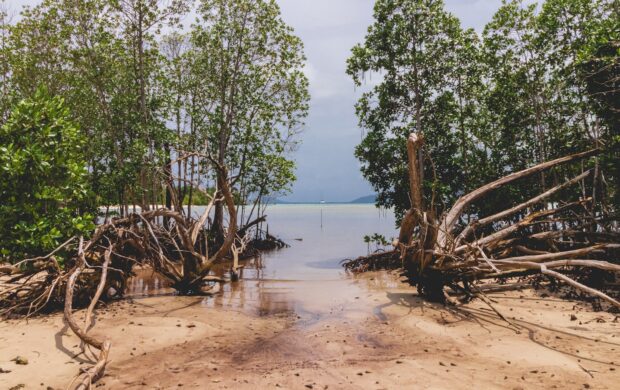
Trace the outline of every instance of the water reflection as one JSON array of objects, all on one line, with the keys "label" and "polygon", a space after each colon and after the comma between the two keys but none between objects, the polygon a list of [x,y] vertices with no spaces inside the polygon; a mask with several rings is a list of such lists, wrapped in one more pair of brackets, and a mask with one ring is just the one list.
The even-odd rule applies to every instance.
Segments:
[{"label": "water reflection", "polygon": [[[300,315],[318,311],[338,299],[354,299],[360,288],[379,288],[395,282],[393,276],[379,276],[357,280],[344,272],[338,263],[343,259],[367,254],[367,247],[363,240],[364,235],[376,233],[385,235],[388,239],[396,235],[394,216],[391,211],[379,211],[371,205],[275,205],[268,209],[269,232],[278,232],[279,237],[292,246],[266,253],[261,256],[241,261],[240,281],[216,286],[212,295],[202,301],[203,307],[220,307],[252,313],[258,315],[274,315],[294,313]],[[128,282],[127,295],[132,298],[175,293],[166,280],[149,270],[142,270]],[[224,263],[213,268],[213,274],[227,279],[231,264]]]},{"label": "water reflection", "polygon": [[171,295],[175,293],[174,289],[170,287],[169,281],[148,268],[135,270],[134,271],[136,275],[128,280],[125,295],[130,298],[136,298],[148,296]]},{"label": "water reflection", "polygon": [[213,298],[203,299],[203,306],[208,307],[224,307],[235,310],[248,310],[260,316],[284,314],[288,314],[300,310],[296,306],[296,302],[290,298],[293,290],[290,286],[271,281],[255,280],[242,280],[239,282],[224,284],[222,293],[215,295]]}]

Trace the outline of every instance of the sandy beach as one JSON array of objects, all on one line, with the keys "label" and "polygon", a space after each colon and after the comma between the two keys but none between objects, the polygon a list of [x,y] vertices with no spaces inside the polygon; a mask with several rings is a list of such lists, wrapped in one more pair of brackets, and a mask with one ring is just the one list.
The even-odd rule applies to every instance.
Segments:
[{"label": "sandy beach", "polygon": [[[490,294],[495,306],[512,324],[502,320],[480,300],[453,309],[419,300],[414,289],[400,284],[392,273],[376,272],[351,279],[337,281],[275,282],[270,287],[246,282],[243,294],[228,293],[214,298],[160,296],[116,302],[99,311],[93,332],[109,336],[112,341],[111,361],[104,377],[96,386],[107,389],[168,389],[177,388],[242,389],[271,388],[300,389],[465,389],[474,386],[487,389],[615,389],[620,380],[620,328],[618,316],[604,312],[594,312],[586,303],[566,301],[531,290]],[[65,388],[82,365],[90,361],[90,354],[80,355],[79,341],[64,324],[60,314],[23,321],[5,321],[0,324],[0,367],[11,372],[0,374],[0,388],[7,389],[23,384],[26,389]],[[10,360],[19,355],[28,358],[28,365],[18,365]]]}]

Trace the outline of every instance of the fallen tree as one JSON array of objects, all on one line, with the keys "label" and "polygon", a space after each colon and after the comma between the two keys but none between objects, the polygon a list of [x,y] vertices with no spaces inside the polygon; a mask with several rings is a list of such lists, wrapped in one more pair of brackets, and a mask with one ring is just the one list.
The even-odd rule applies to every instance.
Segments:
[{"label": "fallen tree", "polygon": [[[615,216],[596,212],[596,187],[590,196],[583,196],[575,200],[550,201],[552,196],[573,185],[581,184],[585,195],[585,180],[597,174],[593,170],[585,171],[566,181],[553,187],[530,199],[489,216],[474,218],[470,223],[464,223],[464,216],[471,205],[491,195],[494,190],[516,181],[554,168],[590,158],[602,152],[596,149],[552,160],[506,176],[485,185],[461,197],[441,217],[437,217],[434,205],[425,208],[420,177],[421,150],[424,140],[420,135],[412,134],[407,141],[411,200],[412,205],[402,220],[398,239],[393,242],[395,250],[344,262],[346,268],[356,272],[381,268],[400,268],[409,283],[417,287],[420,294],[434,300],[453,301],[451,294],[468,299],[481,294],[475,285],[486,279],[501,279],[510,283],[510,278],[540,274],[564,283],[584,293],[598,298],[618,309],[620,304],[617,298],[581,282],[579,276],[585,274],[584,269],[599,269],[618,277],[620,270],[620,233],[611,228]],[[578,274],[573,279],[568,274]]]}]

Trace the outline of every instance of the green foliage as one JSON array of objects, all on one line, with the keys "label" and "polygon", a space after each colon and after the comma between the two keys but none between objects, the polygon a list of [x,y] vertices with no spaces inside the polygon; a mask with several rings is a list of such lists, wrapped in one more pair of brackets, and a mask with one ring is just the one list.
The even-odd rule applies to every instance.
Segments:
[{"label": "green foliage", "polygon": [[366,244],[367,244],[368,248],[368,252],[370,253],[371,249],[371,244],[374,245],[374,250],[375,252],[388,246],[392,244],[386,239],[384,235],[381,235],[377,233],[372,234],[374,235],[365,235],[363,239]]},{"label": "green foliage", "polygon": [[186,11],[185,1],[166,2],[166,7],[150,0],[113,1],[101,0],[70,1],[44,0],[38,6],[25,10],[17,23],[10,26],[6,56],[10,66],[11,81],[16,95],[29,98],[41,84],[56,96],[62,96],[71,111],[72,118],[89,141],[83,150],[91,172],[89,179],[100,204],[158,203],[160,173],[166,157],[162,145],[174,138],[165,125],[166,103],[169,96],[164,84],[162,60],[155,34],[163,24],[175,23],[177,14]]},{"label": "green foliage", "polygon": [[[210,204],[210,198],[206,196],[205,192],[197,191],[192,192],[192,200],[191,204],[195,205],[204,206]],[[184,188],[182,193],[185,193],[185,197],[183,200],[183,204],[190,204],[190,198],[189,189]],[[209,194],[213,195],[214,191],[210,189]]]},{"label": "green foliage", "polygon": [[[305,59],[301,40],[293,34],[292,29],[281,19],[279,6],[273,0],[202,0],[199,5],[200,19],[198,24],[194,25],[191,35],[192,50],[187,55],[192,57],[191,75],[197,95],[195,110],[205,118],[198,123],[199,133],[209,146],[208,152],[240,177],[239,182],[248,187],[247,192],[259,191],[270,193],[275,188],[285,187],[294,177],[291,170],[293,164],[284,157],[285,153],[295,146],[295,137],[308,111],[308,82],[302,71]],[[264,188],[266,175],[273,175],[273,184],[269,177],[266,181],[270,185]]]},{"label": "green foliage", "polygon": [[[206,145],[201,152],[209,155],[221,165],[226,165],[235,179],[233,183],[242,203],[261,199],[272,194],[286,192],[294,180],[294,163],[288,155],[298,144],[297,138],[308,111],[308,81],[303,72],[305,60],[302,42],[281,18],[279,6],[272,0],[202,0],[198,8],[200,18],[193,27],[189,41],[191,46],[185,55],[189,70],[188,85],[192,103],[190,107],[196,145]],[[217,203],[215,225],[221,217],[222,203]]]},{"label": "green foliage", "polygon": [[[282,19],[277,2],[269,0],[200,1],[180,0],[169,1],[141,0],[114,1],[102,0],[43,0],[39,5],[24,10],[20,19],[12,25],[0,11],[0,116],[19,99],[30,97],[41,84],[52,94],[64,98],[74,121],[89,140],[83,151],[89,166],[89,180],[100,205],[120,204],[125,206],[136,204],[146,207],[170,201],[169,187],[173,187],[179,200],[188,200],[189,188],[199,185],[214,188],[217,174],[210,158],[227,166],[240,197],[246,199],[259,198],[275,191],[286,191],[294,179],[294,164],[288,154],[298,143],[297,137],[308,109],[308,82],[302,70],[305,61],[302,42]],[[182,33],[178,18],[190,10],[192,4],[199,17],[189,33]],[[170,33],[162,36],[164,25]]]},{"label": "green foliage", "polygon": [[[488,146],[491,164],[491,178],[548,160],[592,148],[608,145],[608,126],[600,121],[592,96],[588,93],[586,80],[580,69],[580,55],[598,23],[610,23],[614,18],[609,14],[614,2],[606,0],[547,0],[542,5],[541,11],[537,14],[535,5],[525,6],[519,1],[507,1],[485,28],[483,44],[485,72],[488,76],[488,90],[481,98],[481,103],[485,105],[488,118],[488,130],[482,139]],[[521,182],[502,192],[517,203],[576,174],[575,169],[563,168]],[[502,204],[485,204],[480,206],[490,211],[496,210]],[[571,191],[573,197],[578,196],[577,187],[563,192],[559,197],[564,197]],[[606,168],[603,176],[611,173]]]},{"label": "green foliage", "polygon": [[[6,121],[12,108],[16,107],[4,130],[2,165],[11,174],[3,176],[1,228],[11,232],[0,239],[4,255],[40,254],[65,236],[90,229],[90,202],[98,206],[119,205],[120,216],[129,211],[132,204],[147,209],[154,205],[171,204],[173,197],[183,204],[209,202],[196,187],[212,192],[220,180],[229,180],[238,205],[289,189],[295,177],[290,152],[295,148],[308,108],[308,81],[303,72],[304,63],[303,44],[282,19],[278,5],[274,0],[171,0],[112,0],[42,0],[38,5],[24,8],[14,24],[0,8],[0,123]],[[183,33],[178,17],[189,12],[192,4],[199,17],[189,33]],[[15,139],[19,127],[30,128],[32,145],[25,147],[27,139]],[[30,180],[26,180],[28,163],[37,167]],[[216,216],[222,217],[222,202],[216,203]],[[231,177],[219,177],[225,164]],[[57,125],[48,123],[46,118],[58,118]],[[42,150],[43,140],[52,150]],[[43,89],[56,98],[47,98]],[[94,199],[85,190],[91,187]],[[171,34],[162,36],[163,27]]]},{"label": "green foliage", "polygon": [[10,65],[8,60],[9,32],[9,17],[4,2],[0,0],[0,123],[7,118],[12,101],[11,84]]},{"label": "green foliage", "polygon": [[593,21],[586,41],[580,49],[578,66],[581,76],[585,79],[587,91],[593,102],[597,114],[606,125],[602,130],[606,132],[602,137],[611,153],[604,156],[601,160],[602,169],[608,173],[607,183],[611,193],[609,195],[616,210],[620,209],[620,158],[620,28],[617,22],[620,18],[620,9],[616,8],[610,10],[610,16],[606,18],[599,18]]},{"label": "green foliage", "polygon": [[93,229],[92,196],[88,186],[88,174],[82,150],[86,143],[85,138],[72,120],[63,100],[57,97],[51,98],[44,89],[38,89],[33,98],[20,102],[12,112],[9,119],[0,129],[0,215],[0,256],[19,261],[24,256],[36,256],[51,251],[70,236],[86,233]]}]

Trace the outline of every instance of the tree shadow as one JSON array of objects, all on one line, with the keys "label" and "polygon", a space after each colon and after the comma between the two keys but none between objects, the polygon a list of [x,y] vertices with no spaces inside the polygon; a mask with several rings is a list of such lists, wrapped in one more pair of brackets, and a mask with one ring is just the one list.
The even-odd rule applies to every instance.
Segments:
[{"label": "tree shadow", "polygon": [[[553,345],[542,337],[536,337],[547,331],[550,336],[554,336],[549,338],[551,340],[556,339],[560,339],[564,340],[562,345],[569,346],[573,343],[568,340],[573,339],[592,342],[601,345],[608,345],[612,351],[620,345],[619,343],[601,340],[573,333],[523,320],[518,320],[514,319],[513,321],[526,330],[530,341],[538,345],[553,351],[561,353],[567,356],[573,357],[579,360],[592,362],[616,367],[620,367],[620,362],[608,361],[604,361],[589,357],[573,352],[562,349],[558,346]],[[478,317],[486,317],[493,316],[493,313],[482,311],[484,310],[473,308],[466,309]],[[561,334],[563,338],[559,337]]]},{"label": "tree shadow", "polygon": [[[465,304],[454,306],[426,301],[418,295],[409,292],[403,293],[389,293],[385,293],[389,301],[373,308],[373,315],[382,322],[389,319],[382,310],[393,305],[403,306],[409,309],[408,315],[412,314],[413,309],[419,308],[424,315],[424,310],[430,310],[441,316],[441,325],[452,325],[464,321],[474,322],[490,333],[493,332],[491,326],[506,329],[517,334],[526,333],[529,340],[542,347],[576,359],[580,362],[584,361],[601,364],[611,367],[620,367],[620,362],[606,361],[564,349],[571,345],[570,339],[592,342],[602,346],[609,346],[611,354],[620,344],[615,342],[600,340],[524,320],[510,319],[505,321],[489,308],[478,308]],[[456,321],[446,321],[442,314],[447,312],[455,316]],[[561,339],[564,341],[555,345],[550,341]],[[549,336],[548,340],[543,337],[545,332]],[[580,366],[585,372],[591,375],[589,371]]]},{"label": "tree shadow", "polygon": [[451,307],[443,304],[425,300],[417,294],[409,292],[401,292],[397,293],[387,292],[386,295],[388,302],[379,305],[373,308],[373,313],[379,320],[384,321],[388,320],[387,316],[383,313],[383,309],[394,305],[408,308],[408,312],[407,315],[411,314],[414,309],[418,308],[424,313],[425,310],[430,310],[437,313],[443,313],[448,312],[454,315],[458,320],[450,322],[444,319],[443,322],[445,324],[458,322],[471,319],[469,315],[463,312],[456,307]]},{"label": "tree shadow", "polygon": [[204,298],[204,296],[195,296],[193,302],[190,303],[179,307],[169,309],[169,310],[159,312],[157,313],[163,316],[163,317],[167,317],[173,313],[184,309],[196,306],[201,304]]},{"label": "tree shadow", "polygon": [[85,352],[80,352],[77,354],[73,351],[65,346],[63,340],[63,336],[69,329],[69,325],[63,317],[63,328],[56,332],[54,336],[56,349],[62,352],[73,360],[81,364],[85,364],[87,363],[92,364],[96,363],[96,359],[92,359],[86,356]]}]

